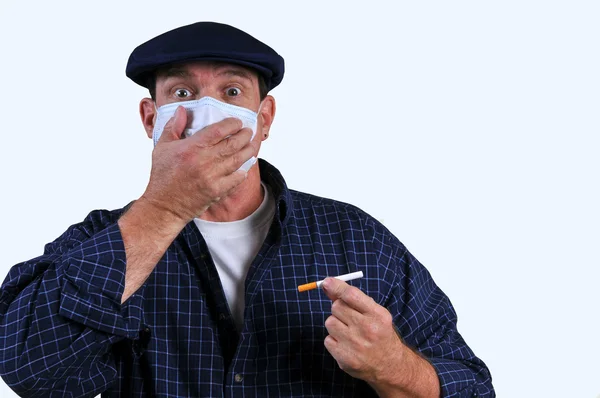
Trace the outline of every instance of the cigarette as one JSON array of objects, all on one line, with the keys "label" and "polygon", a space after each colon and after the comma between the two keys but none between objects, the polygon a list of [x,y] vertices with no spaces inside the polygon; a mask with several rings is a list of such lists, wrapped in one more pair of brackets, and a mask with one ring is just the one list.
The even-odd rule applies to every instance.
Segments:
[{"label": "cigarette", "polygon": [[[334,277],[337,279],[344,281],[349,281],[361,278],[364,276],[362,271],[357,271],[359,272],[355,272]],[[298,286],[298,292],[302,292],[314,289],[320,288],[324,280],[319,280],[321,281],[313,282],[309,283]]]}]

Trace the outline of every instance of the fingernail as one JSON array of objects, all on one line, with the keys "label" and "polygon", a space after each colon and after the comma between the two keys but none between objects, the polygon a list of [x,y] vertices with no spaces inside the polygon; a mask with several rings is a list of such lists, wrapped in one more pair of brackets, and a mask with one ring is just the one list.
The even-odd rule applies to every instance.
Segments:
[{"label": "fingernail", "polygon": [[326,278],[321,285],[321,286],[324,290],[328,290],[330,286],[329,286],[331,282],[330,283],[330,278]]}]

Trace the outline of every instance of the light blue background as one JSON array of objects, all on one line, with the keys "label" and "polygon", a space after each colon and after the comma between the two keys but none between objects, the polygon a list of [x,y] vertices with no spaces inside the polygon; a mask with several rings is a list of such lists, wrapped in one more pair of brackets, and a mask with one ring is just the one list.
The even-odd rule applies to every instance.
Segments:
[{"label": "light blue background", "polygon": [[[271,1],[85,2],[1,1],[0,6],[0,105],[1,135],[0,278],[4,278],[12,264],[41,254],[44,245],[95,208],[119,208],[142,193],[148,178],[152,142],[144,134],[137,112],[138,102],[147,93],[124,77],[125,64],[133,47],[171,28],[205,19],[233,24],[274,47],[286,60],[286,78],[274,92],[279,108],[271,134],[260,154],[279,168],[292,188],[353,203],[382,220],[430,270],[439,286],[449,295],[459,313],[459,330],[476,353],[490,366],[499,397],[596,397],[600,392],[598,296],[600,224],[599,203],[600,7],[597,1],[375,1]],[[0,397],[14,395],[0,382]]]}]

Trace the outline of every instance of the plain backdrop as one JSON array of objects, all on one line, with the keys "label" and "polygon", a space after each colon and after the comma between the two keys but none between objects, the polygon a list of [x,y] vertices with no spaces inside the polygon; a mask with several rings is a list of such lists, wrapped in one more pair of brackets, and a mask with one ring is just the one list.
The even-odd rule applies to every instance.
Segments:
[{"label": "plain backdrop", "polygon": [[[470,346],[489,365],[499,397],[596,397],[600,392],[598,293],[599,268],[600,76],[600,4],[595,1],[328,1],[164,1],[46,2],[0,1],[0,185],[2,189],[0,212],[0,274],[3,279],[12,265],[41,254],[44,244],[55,239],[70,225],[80,221],[94,208],[118,208],[141,195],[148,181],[152,143],[144,134],[137,111],[139,100],[148,93],[124,77],[126,61],[134,47],[166,30],[205,19],[235,25],[275,48],[286,60],[284,83],[272,92],[279,104],[276,119],[260,155],[279,168],[291,188],[355,204],[382,221],[428,269],[455,306],[459,316],[458,328]],[[0,397],[15,396],[0,382]]]}]

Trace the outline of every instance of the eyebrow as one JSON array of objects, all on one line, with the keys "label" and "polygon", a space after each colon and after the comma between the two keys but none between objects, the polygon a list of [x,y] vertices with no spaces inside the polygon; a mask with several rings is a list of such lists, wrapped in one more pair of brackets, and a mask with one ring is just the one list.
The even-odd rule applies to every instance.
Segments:
[{"label": "eyebrow", "polygon": [[217,73],[216,72],[216,76],[226,75],[229,76],[235,76],[252,81],[252,74],[249,72],[245,70],[236,68],[228,67],[227,68],[222,70]]},{"label": "eyebrow", "polygon": [[177,77],[188,78],[189,78],[193,75],[186,70],[186,69],[179,67],[170,67],[166,69],[159,72],[159,74],[165,78]]}]

